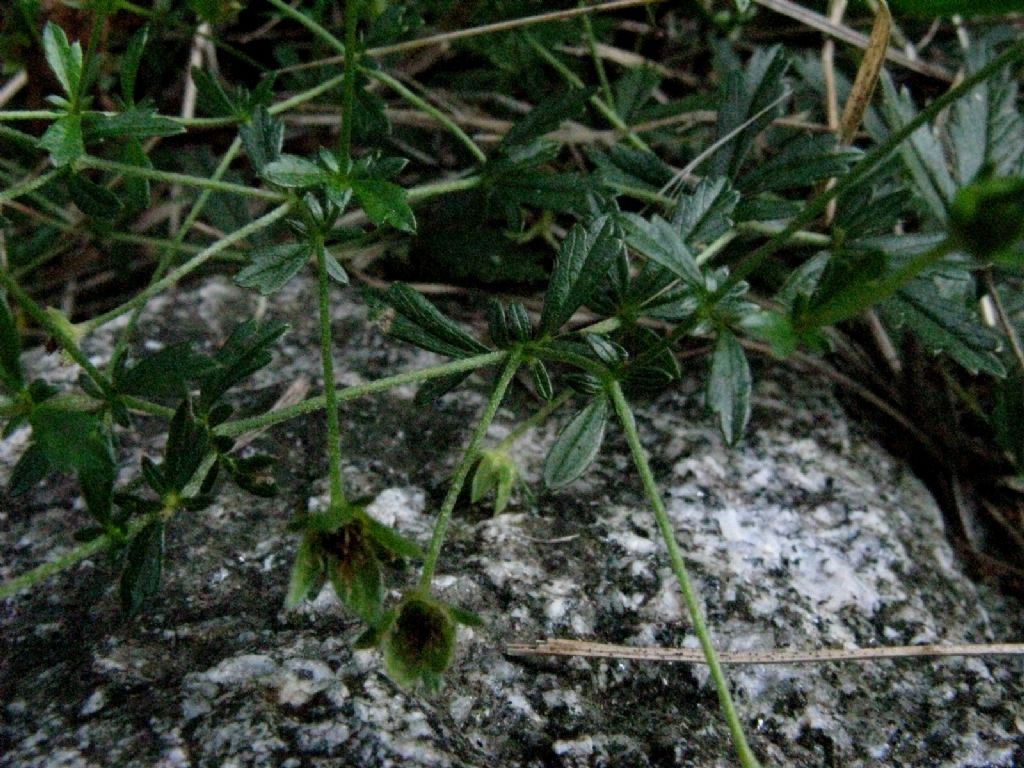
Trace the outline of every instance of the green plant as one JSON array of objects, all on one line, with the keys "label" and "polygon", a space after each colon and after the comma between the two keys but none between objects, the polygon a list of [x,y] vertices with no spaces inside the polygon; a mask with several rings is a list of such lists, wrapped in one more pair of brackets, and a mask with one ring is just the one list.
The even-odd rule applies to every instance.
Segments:
[{"label": "green plant", "polygon": [[[1020,343],[1024,120],[1018,112],[1015,69],[1024,57],[1024,42],[995,40],[968,49],[965,77],[922,110],[884,78],[881,109],[865,118],[872,139],[853,149],[782,121],[785,105],[817,99],[818,79],[779,47],[757,48],[744,65],[724,41],[713,45],[717,89],[656,101],[665,72],[652,61],[611,73],[599,54],[600,25],[581,8],[519,23],[494,22],[442,35],[488,63],[466,72],[464,89],[521,80],[534,106],[514,119],[489,151],[428,90],[394,72],[394,56],[425,44],[410,36],[427,17],[444,19],[445,4],[346,3],[343,41],[335,37],[323,8],[267,0],[278,19],[301,25],[313,53],[327,53],[311,78],[293,46],[282,44],[273,67],[224,50],[262,75],[254,88],[229,87],[202,68],[191,73],[205,117],[171,117],[148,100],[136,101],[140,69],[158,28],[171,30],[232,23],[232,12],[218,5],[168,3],[151,12],[118,0],[90,2],[94,33],[85,49],[53,22],[35,31],[59,92],[48,99],[53,108],[0,111],[0,138],[14,159],[0,162],[6,241],[0,278],[0,413],[8,434],[28,423],[33,438],[10,477],[9,494],[24,493],[52,472],[75,473],[93,524],[80,531],[80,548],[0,587],[5,597],[106,548],[120,566],[123,607],[138,612],[160,586],[166,530],[180,511],[201,509],[213,500],[220,473],[251,493],[273,494],[271,455],[241,456],[236,437],[316,410],[326,412],[330,505],[293,523],[300,537],[286,602],[293,607],[326,582],[368,627],[359,642],[382,648],[388,672],[401,683],[438,686],[455,653],[455,624],[479,622],[470,612],[438,601],[430,592],[451,517],[469,478],[474,503],[495,491],[497,513],[509,503],[517,473],[507,449],[523,431],[574,405],[544,464],[544,481],[552,490],[568,486],[591,466],[614,419],[622,429],[699,639],[742,765],[755,765],[638,433],[630,402],[673,386],[682,375],[677,353],[689,344],[707,348],[707,403],[729,444],[742,440],[750,418],[752,377],[747,351],[766,343],[778,358],[820,353],[858,340],[858,319],[870,311],[883,337],[911,338],[981,378],[960,387],[964,401],[980,410],[1017,473],[1024,469]],[[349,400],[415,382],[426,405],[488,367],[498,371],[487,402],[452,478],[426,552],[374,519],[344,492],[338,407]],[[131,349],[140,310],[150,299],[217,260],[233,271],[236,283],[272,297],[310,263],[316,269],[324,393],[293,406],[234,420],[228,392],[267,364],[284,325],[241,321],[217,353],[201,355],[190,341],[142,356]],[[333,290],[348,289],[356,256],[387,240],[427,258],[430,268],[526,290],[546,280],[539,312],[520,301],[490,301],[486,333],[469,331],[404,282],[362,292],[393,338],[450,358],[451,362],[353,387],[336,388],[329,308]],[[144,286],[111,308],[73,319],[40,303],[28,287],[44,266],[61,258],[63,233],[82,234],[114,248],[155,249]],[[431,165],[390,154],[387,107],[382,88],[449,133],[450,176],[416,184]],[[27,379],[21,363],[22,330],[31,323],[83,369],[76,389]],[[118,437],[140,417],[168,424],[162,460],[143,459],[134,482],[118,487]],[[487,430],[520,371],[527,372],[540,406],[502,445],[485,448]],[[158,141],[216,128],[232,135],[216,164],[196,151],[190,162],[206,172],[165,169]],[[289,137],[284,117],[316,101],[340,106],[340,134],[333,149],[316,134]],[[154,208],[157,183],[192,205],[162,238],[136,234],[130,225]],[[420,579],[395,606],[385,605],[385,566],[398,559],[423,560]],[[98,367],[81,351],[83,337],[123,316],[129,317],[109,363]],[[100,56],[97,31],[116,14],[153,19]],[[705,6],[694,7],[700,24],[737,33],[754,20],[748,2],[709,20]],[[664,128],[711,107],[714,120],[682,139]],[[416,212],[431,203],[463,212],[455,226],[439,226]],[[979,275],[998,310],[998,323],[985,325],[978,309]],[[561,47],[580,37],[587,45],[588,67],[568,64]],[[564,150],[566,129],[574,142],[601,137],[573,159]],[[203,216],[223,232],[211,242],[194,235]],[[21,120],[45,124],[37,133],[9,127]],[[592,67],[597,89],[580,77]]]}]

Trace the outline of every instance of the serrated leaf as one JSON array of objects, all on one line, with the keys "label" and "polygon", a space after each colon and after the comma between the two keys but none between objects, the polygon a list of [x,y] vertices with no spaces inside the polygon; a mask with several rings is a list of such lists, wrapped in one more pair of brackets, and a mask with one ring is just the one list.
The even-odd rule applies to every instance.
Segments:
[{"label": "serrated leaf", "polygon": [[724,139],[749,121],[749,125],[718,149],[710,161],[709,175],[736,178],[759,132],[779,114],[781,106],[770,108],[782,96],[784,89],[783,77],[788,67],[788,61],[780,46],[755,51],[745,69],[727,70],[722,82],[716,130],[716,140]]},{"label": "serrated leaf", "polygon": [[154,137],[166,137],[185,133],[185,128],[180,123],[163,116],[157,115],[153,108],[136,107],[111,115],[106,115],[90,113],[84,126],[86,140],[90,142],[99,141],[115,138],[127,138],[144,139]]},{"label": "serrated leaf", "polygon": [[1005,375],[1006,371],[998,355],[1000,339],[962,304],[942,297],[928,279],[920,279],[906,286],[891,299],[880,306],[883,317],[894,325],[908,328],[931,354],[946,353],[974,375],[981,371],[1000,377]]},{"label": "serrated leaf", "polygon": [[712,358],[707,390],[708,407],[718,416],[719,424],[724,438],[729,445],[733,445],[741,439],[748,423],[751,410],[750,402],[752,386],[752,379],[748,361],[742,347],[734,335],[729,330],[722,330],[719,334]]},{"label": "serrated leaf", "polygon": [[608,402],[604,395],[600,394],[585,407],[561,432],[549,452],[544,465],[544,481],[549,488],[560,488],[570,483],[582,475],[598,455],[603,439],[609,416]]},{"label": "serrated leaf", "polygon": [[837,147],[833,136],[825,134],[816,136],[801,136],[785,145],[778,154],[737,180],[737,186],[745,193],[753,194],[761,192],[790,190],[812,186],[820,181],[844,175],[861,154],[859,150]]},{"label": "serrated leaf", "polygon": [[134,95],[139,67],[148,39],[150,28],[148,23],[133,34],[129,41],[121,61],[120,72],[120,82],[122,97],[126,104],[133,104],[135,100]]},{"label": "serrated leaf", "polygon": [[583,113],[586,104],[593,94],[592,89],[574,89],[569,91],[543,99],[508,131],[499,145],[497,151],[507,155],[513,147],[527,145],[556,129],[566,120],[577,118]]},{"label": "serrated leaf", "polygon": [[146,601],[158,593],[161,579],[164,553],[164,527],[162,523],[152,523],[141,530],[132,540],[128,547],[124,569],[121,576],[120,591],[123,610],[130,615],[136,615]]},{"label": "serrated leaf", "polygon": [[319,550],[315,545],[315,538],[307,534],[300,543],[290,573],[288,590],[285,602],[285,609],[292,610],[312,595],[323,583],[324,577],[324,563]]},{"label": "serrated leaf", "polygon": [[416,221],[412,210],[408,203],[406,191],[398,185],[382,179],[363,179],[351,180],[351,190],[371,222],[379,226],[389,224],[400,231],[414,233],[416,229]]},{"label": "serrated leaf", "polygon": [[49,152],[52,165],[59,168],[71,164],[80,158],[85,153],[81,118],[80,114],[67,114],[53,122],[40,138],[38,142],[39,147]]},{"label": "serrated leaf", "polygon": [[250,120],[239,128],[239,136],[253,166],[258,172],[262,173],[266,166],[281,157],[284,137],[284,123],[271,115],[265,106],[258,106],[254,111]]},{"label": "serrated leaf", "polygon": [[623,229],[625,241],[633,249],[690,285],[704,287],[703,275],[678,230],[656,214],[649,220],[635,214],[627,213],[621,215],[619,221]]},{"label": "serrated leaf", "polygon": [[191,76],[197,91],[199,108],[204,112],[215,117],[237,117],[243,114],[243,110],[233,97],[229,95],[215,76],[200,68],[194,66],[191,71]]},{"label": "serrated leaf", "polygon": [[268,181],[281,187],[288,188],[305,188],[315,186],[327,180],[327,173],[316,164],[304,158],[286,154],[264,165],[260,174]]},{"label": "serrated leaf", "polygon": [[593,150],[588,151],[587,155],[595,167],[595,175],[603,186],[619,192],[628,192],[637,190],[656,194],[673,180],[674,170],[653,153],[645,152],[617,144],[604,152]]},{"label": "serrated leaf", "polygon": [[207,412],[227,390],[239,383],[271,361],[270,349],[289,327],[286,323],[275,321],[258,324],[253,319],[237,325],[225,343],[212,358],[212,366],[200,376],[201,401],[200,411]]},{"label": "serrated leaf", "polygon": [[52,71],[69,97],[74,98],[77,94],[81,83],[83,60],[83,52],[79,42],[70,44],[66,35],[59,25],[49,21],[44,29],[43,34],[43,45],[45,57]]},{"label": "serrated leaf", "polygon": [[0,293],[0,381],[13,393],[22,391],[25,385],[23,369],[20,361],[21,344],[17,326],[4,296]]},{"label": "serrated leaf", "polygon": [[67,181],[68,194],[77,207],[88,216],[104,220],[108,220],[117,216],[123,209],[123,205],[117,195],[105,187],[94,182],[79,174],[72,174]]},{"label": "serrated leaf", "polygon": [[[955,161],[956,176],[962,186],[977,180],[983,168],[989,168],[998,176],[1009,175],[1017,171],[1024,148],[1024,121],[1017,107],[1018,85],[1008,68],[974,87],[969,94],[955,102],[951,108],[948,133]],[[987,65],[994,55],[993,47],[985,40],[973,41],[966,53],[968,75]]]},{"label": "serrated leaf", "polygon": [[697,185],[691,194],[681,194],[673,214],[672,223],[682,235],[686,243],[692,247],[698,247],[703,244],[709,244],[730,230],[733,225],[730,218],[740,199],[740,194],[733,189],[726,178],[715,178],[705,177]]},{"label": "serrated leaf", "polygon": [[447,317],[417,291],[404,283],[394,283],[382,297],[398,314],[391,326],[389,334],[434,352],[453,357],[461,357],[488,352],[488,348],[471,336],[456,323]]},{"label": "serrated leaf", "polygon": [[557,257],[545,298],[545,302],[540,323],[540,333],[545,334],[553,333],[569,320],[579,307],[586,303],[605,279],[623,247],[622,241],[612,218],[608,216],[600,216],[587,227],[580,224],[575,225],[564,241]]},{"label": "serrated leaf", "polygon": [[250,263],[235,276],[234,281],[242,287],[257,289],[264,296],[270,295],[282,289],[287,282],[298,273],[311,257],[311,249],[308,243],[301,242],[269,246],[253,250],[249,255]]},{"label": "serrated leaf", "polygon": [[[954,197],[956,186],[946,163],[945,153],[931,126],[922,126],[900,145],[899,154],[913,181],[913,189],[926,204],[931,215],[938,221],[945,220],[946,204]],[[913,119],[917,111],[907,89],[898,92],[890,77],[884,71],[881,80],[883,88],[883,111],[890,130],[897,130]]]}]

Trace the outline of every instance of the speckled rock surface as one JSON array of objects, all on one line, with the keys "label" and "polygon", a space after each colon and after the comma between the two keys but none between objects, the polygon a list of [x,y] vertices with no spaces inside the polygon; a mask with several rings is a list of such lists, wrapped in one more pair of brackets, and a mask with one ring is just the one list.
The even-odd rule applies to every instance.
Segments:
[{"label": "speckled rock surface", "polygon": [[[518,495],[508,514],[494,518],[487,507],[459,507],[435,583],[440,597],[479,611],[487,626],[460,630],[459,655],[442,693],[432,696],[399,690],[383,673],[377,652],[350,649],[360,628],[328,591],[293,613],[281,608],[296,539],[285,528],[290,516],[324,500],[323,418],[316,414],[272,429],[254,444],[281,457],[281,497],[262,501],[227,488],[213,507],[169,527],[167,575],[161,596],[140,621],[121,617],[108,562],[98,557],[0,606],[0,766],[289,766],[726,766],[734,761],[704,668],[631,662],[511,658],[502,654],[504,643],[556,636],[624,643],[695,646],[678,594],[619,434],[612,430],[598,465],[566,492]],[[760,377],[750,438],[737,451],[726,450],[705,415],[698,380],[639,409],[638,421],[719,646],[731,649],[1018,640],[1024,635],[1024,608],[971,583],[960,571],[942,535],[939,512],[921,484],[849,424],[825,388],[777,369]],[[1011,766],[1024,764],[1024,660],[1002,658],[734,668],[728,671],[755,750],[769,766]],[[482,379],[430,410],[415,408],[408,388],[344,408],[346,477],[355,494],[372,497],[371,513],[423,543],[484,391]],[[72,547],[71,533],[85,522],[66,481],[52,481],[23,499],[0,498],[0,578],[6,579]],[[259,309],[257,298],[215,279],[202,288],[155,302],[146,343],[151,349],[189,334],[216,344],[235,320]],[[264,408],[300,375],[319,380],[311,286],[296,281],[265,311],[294,323],[272,366],[259,374],[239,401]],[[351,384],[429,363],[431,358],[383,340],[366,322],[361,304],[339,304],[334,313],[340,381]],[[549,425],[520,443],[514,451],[533,488],[557,425]],[[141,419],[142,433],[121,447],[128,480],[143,453],[158,454],[161,437]],[[490,435],[499,440],[530,406],[522,392],[508,401]],[[0,445],[0,480],[4,481],[28,437],[22,431]],[[36,374],[76,376],[57,359],[30,355]],[[91,350],[101,359],[107,342],[98,336]]]}]

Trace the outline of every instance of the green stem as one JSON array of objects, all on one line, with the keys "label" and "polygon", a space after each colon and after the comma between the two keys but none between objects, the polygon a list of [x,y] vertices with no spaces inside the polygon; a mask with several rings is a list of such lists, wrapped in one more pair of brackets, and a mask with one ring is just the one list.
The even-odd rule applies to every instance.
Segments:
[{"label": "green stem", "polygon": [[115,162],[92,156],[84,156],[76,162],[80,166],[175,184],[190,186],[217,192],[221,192],[279,203],[288,199],[287,194],[208,178]]},{"label": "green stem", "polygon": [[344,492],[341,470],[341,455],[340,448],[341,436],[338,413],[338,400],[335,387],[329,295],[329,281],[323,237],[318,237],[315,244],[318,272],[321,359],[322,363],[326,412],[330,487],[330,507],[332,512],[337,512],[348,508]]},{"label": "green stem", "polygon": [[414,203],[444,195],[476,188],[482,183],[483,179],[479,176],[470,176],[463,178],[425,184],[407,189],[407,198],[410,203]]},{"label": "green stem", "polygon": [[92,364],[63,324],[55,321],[53,316],[33,300],[5,270],[0,269],[0,284],[38,325],[43,328],[104,393],[111,396],[115,394],[112,385],[100,371]]},{"label": "green stem", "polygon": [[[592,95],[588,101],[598,110],[613,127],[620,131],[634,148],[649,154],[653,153],[652,148],[638,136],[621,118],[615,110],[597,95]],[[524,36],[531,47],[569,83],[577,88],[584,88],[585,84],[577,75],[534,38],[531,33],[525,32]]]},{"label": "green stem", "polygon": [[463,144],[480,164],[484,164],[487,159],[486,155],[480,147],[450,118],[437,108],[413,92],[398,80],[379,70],[369,69],[363,69],[364,74],[386,85],[411,104],[431,116],[440,123]]},{"label": "green stem", "polygon": [[[186,217],[179,227],[170,247],[164,249],[156,268],[149,280],[150,284],[159,281],[169,268],[173,258],[193,225],[198,220],[213,191],[205,188],[200,193]],[[134,332],[143,309],[141,305],[134,309],[126,326],[119,338],[112,355],[110,364],[112,369],[125,353],[129,342]],[[241,149],[241,139],[236,137],[222,158],[211,178],[218,181],[228,169]]]},{"label": "green stem", "polygon": [[267,0],[271,4],[283,14],[305,27],[316,36],[333,48],[338,53],[343,56],[346,54],[346,47],[329,31],[314,20],[280,0]]},{"label": "green stem", "polygon": [[[412,371],[345,388],[336,392],[337,402],[340,403],[383,392],[401,386],[420,383],[430,380],[474,370],[499,363],[508,355],[504,352],[491,352],[424,369]],[[214,429],[214,435],[233,437],[249,431],[261,429],[325,408],[327,395],[320,395],[303,401],[293,406],[279,409],[254,417],[225,422]]]},{"label": "green stem", "polygon": [[267,227],[287,215],[292,206],[291,202],[286,202],[259,218],[233,232],[206,248],[187,262],[152,284],[131,299],[120,306],[79,324],[80,328],[86,333],[91,332],[105,324],[147,303],[153,296],[157,295],[203,265],[218,254],[255,233]]},{"label": "green stem", "polygon": [[521,362],[521,352],[517,350],[511,353],[493,389],[485,409],[467,447],[462,459],[455,472],[435,524],[431,541],[423,566],[419,587],[424,593],[429,591],[448,525],[457,500],[464,484],[478,456],[479,449]]},{"label": "green stem", "polygon": [[[115,543],[115,539],[107,535],[102,535],[90,541],[78,546],[53,561],[43,564],[0,585],[0,599],[5,599],[24,589],[32,586],[73,566],[78,563],[107,549]],[[129,522],[123,533],[124,540],[129,540],[145,527],[155,522],[168,519],[174,510],[158,509]],[[182,496],[187,498],[196,494],[202,481],[206,477],[217,455],[211,452],[204,459],[182,492]]]},{"label": "green stem", "polygon": [[[1024,58],[1024,40],[1011,46],[983,67],[938,98],[875,148],[834,185],[827,188],[812,199],[790,223],[761,246],[750,253],[736,265],[727,278],[708,299],[710,307],[759,267],[764,261],[786,245],[795,234],[824,214],[831,200],[857,187],[906,140],[918,129],[926,125],[940,113],[968,93],[977,85],[1015,62]],[[689,333],[703,318],[698,312],[692,319],[678,326],[660,342],[638,356],[637,363],[652,359]]]},{"label": "green stem", "polygon": [[635,465],[640,475],[645,492],[653,509],[658,528],[668,549],[671,566],[679,584],[718,695],[719,701],[741,764],[745,768],[755,768],[760,765],[747,743],[743,728],[732,700],[725,677],[704,619],[700,600],[691,582],[669,518],[659,492],[640,440],[633,414],[617,381],[611,380],[606,385],[626,436]]},{"label": "green stem", "polygon": [[590,53],[599,81],[606,102],[613,111],[618,114],[614,96],[603,62],[598,53],[596,38],[589,15],[582,15],[582,21],[585,35]]},{"label": "green stem", "polygon": [[0,193],[0,206],[4,203],[30,193],[43,186],[52,180],[63,172],[64,168],[56,168],[35,178],[31,179],[10,187]]},{"label": "green stem", "polygon": [[360,0],[347,0],[345,8],[345,41],[344,52],[345,56],[342,104],[342,123],[339,148],[339,154],[342,162],[347,164],[351,158],[351,148],[353,121],[353,111],[355,96],[355,81],[358,64],[358,55],[356,49],[356,37],[358,21],[358,16],[361,4]]}]

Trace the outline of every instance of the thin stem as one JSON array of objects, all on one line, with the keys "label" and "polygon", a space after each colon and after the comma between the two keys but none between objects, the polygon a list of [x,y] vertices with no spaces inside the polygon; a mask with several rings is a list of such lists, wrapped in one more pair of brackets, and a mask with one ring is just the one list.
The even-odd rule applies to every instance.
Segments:
[{"label": "thin stem", "polygon": [[478,162],[482,164],[486,162],[487,156],[479,146],[450,118],[437,108],[416,94],[395,78],[381,71],[367,68],[362,71],[369,77],[383,83],[415,107],[428,114],[440,123],[465,146]]},{"label": "thin stem", "polygon": [[0,270],[0,284],[38,325],[44,329],[105,394],[110,395],[115,394],[112,385],[100,371],[91,363],[74,338],[63,324],[55,321],[54,317],[33,300],[5,270]]},{"label": "thin stem", "polygon": [[291,210],[292,202],[286,202],[259,218],[224,237],[202,251],[187,262],[152,284],[131,299],[120,306],[79,324],[79,328],[88,333],[117,318],[137,308],[145,305],[149,300],[197,269],[218,254],[282,218]]},{"label": "thin stem", "polygon": [[[55,575],[73,566],[78,563],[107,549],[115,543],[115,539],[108,535],[104,534],[71,550],[53,561],[43,564],[0,585],[0,599],[4,599]],[[160,508],[129,522],[123,533],[124,540],[129,540],[148,525],[162,520],[166,521],[175,513],[174,509]],[[216,459],[216,453],[208,453],[182,492],[182,496],[186,498],[195,495]]]},{"label": "thin stem", "polygon": [[629,444],[634,463],[640,475],[644,490],[652,507],[659,530],[668,550],[671,566],[679,584],[718,695],[719,701],[741,764],[745,768],[755,768],[760,765],[747,743],[744,731],[731,697],[725,677],[703,616],[700,600],[691,582],[669,518],[642,446],[632,412],[617,381],[611,380],[606,385]]},{"label": "thin stem", "polygon": [[330,507],[333,513],[347,508],[347,501],[344,494],[343,481],[341,471],[341,454],[340,447],[341,435],[338,414],[338,400],[335,388],[329,294],[329,279],[323,237],[318,237],[315,244],[318,272],[321,359],[322,363],[326,412],[330,487]]},{"label": "thin stem", "polygon": [[992,276],[991,270],[986,270],[984,274],[985,285],[994,305],[999,322],[1007,336],[1012,350],[1022,371],[1024,371],[1024,353],[1019,336],[1001,298],[998,288]]},{"label": "thin stem", "polygon": [[347,165],[351,158],[351,148],[353,121],[353,111],[355,95],[355,80],[358,63],[358,55],[356,49],[356,37],[359,11],[361,4],[360,0],[347,0],[345,10],[345,62],[342,103],[342,121],[339,151],[340,159]]},{"label": "thin stem", "polygon": [[[638,136],[621,118],[615,110],[597,95],[592,95],[588,101],[598,110],[613,127],[620,131],[635,149],[649,154],[653,153],[652,148]],[[548,63],[569,83],[577,88],[584,88],[585,84],[575,73],[549,51],[529,33],[524,33],[524,37],[537,54]]]},{"label": "thin stem", "polygon": [[418,202],[447,194],[473,189],[481,184],[483,180],[481,176],[469,176],[464,178],[425,184],[407,189],[407,198],[410,203]]},{"label": "thin stem", "polygon": [[63,172],[64,168],[56,168],[45,173],[16,185],[12,186],[0,193],[0,206],[4,203],[30,193],[43,186]]},{"label": "thin stem", "polygon": [[419,586],[422,591],[429,591],[448,525],[457,500],[464,484],[478,456],[479,449],[521,362],[521,352],[517,350],[511,353],[493,389],[487,405],[473,434],[461,461],[454,474],[446,496],[443,502],[435,524],[429,549],[425,558]]},{"label": "thin stem", "polygon": [[287,194],[208,178],[115,162],[92,156],[84,156],[77,161],[80,167],[92,168],[170,183],[194,187],[279,203],[288,199]]},{"label": "thin stem", "polygon": [[326,29],[314,20],[280,0],[268,0],[268,2],[280,11],[284,15],[296,21],[333,48],[339,54],[344,57],[346,50],[345,45]]},{"label": "thin stem", "polygon": [[[347,387],[336,392],[337,402],[340,403],[383,392],[401,386],[420,383],[434,379],[470,371],[497,364],[508,355],[504,352],[491,352],[424,369],[410,371],[363,384]],[[225,422],[213,430],[215,435],[233,437],[249,431],[266,428],[324,408],[326,404],[326,395],[319,395],[288,407],[279,409],[254,417]]]},{"label": "thin stem", "polygon": [[[605,100],[612,110],[618,113],[613,92],[602,59],[598,53],[596,38],[591,20],[589,15],[582,15],[582,22],[588,47],[599,81]],[[585,6],[581,2],[581,8]]]},{"label": "thin stem", "polygon": [[[164,276],[178,250],[193,225],[198,220],[213,191],[205,188],[200,193],[185,219],[179,227],[171,244],[165,248],[155,269],[149,280],[150,284],[157,282]],[[111,359],[111,367],[114,367],[123,355],[134,332],[143,309],[140,304],[133,312],[114,349]],[[228,169],[241,149],[241,139],[236,137],[220,161],[211,178],[218,181]]]}]

